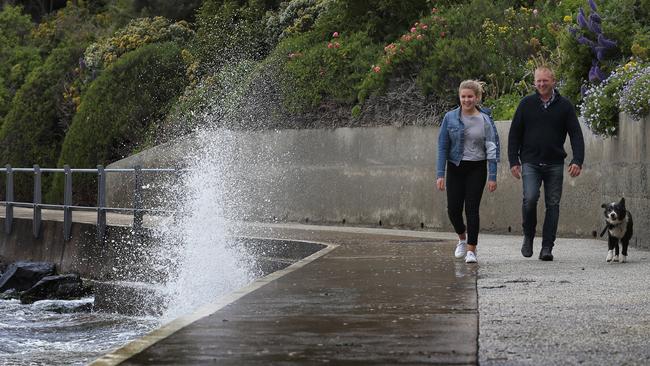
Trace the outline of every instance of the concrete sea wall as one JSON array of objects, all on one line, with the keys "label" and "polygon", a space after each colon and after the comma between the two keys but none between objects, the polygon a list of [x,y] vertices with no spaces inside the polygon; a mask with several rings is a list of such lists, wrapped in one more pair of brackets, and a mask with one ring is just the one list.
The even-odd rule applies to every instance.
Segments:
[{"label": "concrete sea wall", "polygon": [[[303,222],[382,226],[400,226],[451,231],[446,212],[446,194],[435,189],[435,167],[438,127],[368,127],[313,130],[288,130],[236,133],[231,142],[237,155],[229,164],[228,206],[234,217],[245,220]],[[583,125],[586,148],[586,158],[582,175],[577,178],[565,177],[559,231],[559,236],[592,237],[603,228],[601,204],[624,196],[636,222],[634,245],[649,248],[650,242],[645,239],[650,230],[648,169],[649,117],[639,123],[621,114],[620,135],[615,138],[605,139],[595,136]],[[502,161],[498,169],[498,190],[493,193],[485,192],[481,210],[482,231],[521,234],[521,182],[510,175],[507,160],[507,138],[510,122],[502,120],[497,126],[502,143]],[[198,142],[191,136],[177,142],[159,146],[115,163],[108,167],[166,167],[186,165],[186,157],[197,149]],[[133,185],[128,176],[108,176],[109,205],[129,205]],[[538,234],[543,216],[543,199],[540,199]],[[567,141],[567,153],[572,154]]]}]

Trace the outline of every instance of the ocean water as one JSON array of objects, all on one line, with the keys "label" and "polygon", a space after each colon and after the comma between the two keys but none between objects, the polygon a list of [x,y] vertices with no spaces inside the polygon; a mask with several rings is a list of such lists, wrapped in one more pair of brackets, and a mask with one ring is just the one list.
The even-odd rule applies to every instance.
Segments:
[{"label": "ocean water", "polygon": [[91,297],[78,300],[44,300],[28,305],[22,305],[19,300],[0,300],[0,365],[84,365],[108,352],[144,335],[159,325],[159,319],[152,317],[131,317],[123,315],[74,310],[80,307],[87,307],[94,301]]}]

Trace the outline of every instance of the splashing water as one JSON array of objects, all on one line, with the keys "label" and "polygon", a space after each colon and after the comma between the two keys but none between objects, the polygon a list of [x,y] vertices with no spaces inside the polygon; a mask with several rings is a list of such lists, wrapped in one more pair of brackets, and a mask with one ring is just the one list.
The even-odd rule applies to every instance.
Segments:
[{"label": "splashing water", "polygon": [[165,296],[168,302],[162,320],[167,321],[187,313],[249,283],[253,278],[246,256],[242,249],[234,245],[228,234],[235,221],[227,207],[228,198],[227,194],[233,183],[230,178],[231,161],[235,158],[233,151],[233,134],[224,130],[206,130],[197,132],[198,150],[187,157],[188,172],[183,176],[182,183],[173,188],[183,213],[175,225],[164,225],[159,229],[166,246],[160,254],[171,261],[170,265],[172,269],[166,285]]}]

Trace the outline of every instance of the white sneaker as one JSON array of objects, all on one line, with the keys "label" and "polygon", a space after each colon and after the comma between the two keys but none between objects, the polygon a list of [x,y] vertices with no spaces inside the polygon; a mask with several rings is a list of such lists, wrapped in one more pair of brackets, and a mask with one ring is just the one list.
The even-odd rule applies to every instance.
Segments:
[{"label": "white sneaker", "polygon": [[458,258],[462,258],[466,255],[467,249],[467,241],[465,240],[459,240],[455,250],[455,257]]},{"label": "white sneaker", "polygon": [[465,262],[468,263],[477,263],[477,258],[475,253],[471,251],[467,251],[465,258]]}]

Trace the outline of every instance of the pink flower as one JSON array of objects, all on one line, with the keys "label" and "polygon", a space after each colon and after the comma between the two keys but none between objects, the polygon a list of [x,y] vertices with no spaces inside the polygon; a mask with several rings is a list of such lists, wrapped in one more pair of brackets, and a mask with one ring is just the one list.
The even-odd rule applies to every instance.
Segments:
[{"label": "pink flower", "polygon": [[338,48],[336,49],[340,48],[340,44],[337,42],[334,43],[334,48]]},{"label": "pink flower", "polygon": [[416,36],[417,41],[418,40],[422,40],[423,39],[423,35],[420,34]]},{"label": "pink flower", "polygon": [[380,66],[374,66],[372,69],[373,72],[378,73],[382,70],[381,69]]},{"label": "pink flower", "polygon": [[409,30],[413,33],[415,33],[417,31],[416,27],[413,27]]},{"label": "pink flower", "polygon": [[334,44],[330,42],[331,43],[328,43],[327,47],[328,49],[332,49],[334,46]]},{"label": "pink flower", "polygon": [[441,38],[445,38],[446,36],[446,32],[440,32],[440,36]]},{"label": "pink flower", "polygon": [[428,25],[426,24],[422,24],[422,28],[423,30],[427,30],[428,29]]},{"label": "pink flower", "polygon": [[339,33],[335,31],[332,35],[333,38],[337,38],[339,37]]}]

